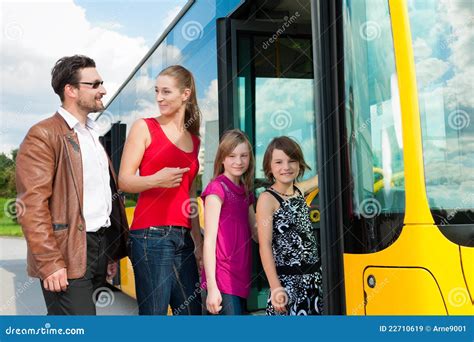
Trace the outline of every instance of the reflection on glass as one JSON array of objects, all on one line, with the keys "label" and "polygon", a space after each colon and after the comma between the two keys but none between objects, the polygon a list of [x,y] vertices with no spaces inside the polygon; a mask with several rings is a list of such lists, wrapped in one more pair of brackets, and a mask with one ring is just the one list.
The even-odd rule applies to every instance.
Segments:
[{"label": "reflection on glass", "polygon": [[389,9],[386,0],[369,1],[344,1],[344,28],[346,115],[345,119],[347,143],[349,174],[351,186],[349,198],[351,212],[347,213],[345,224],[361,227],[357,243],[361,246],[353,247],[355,252],[363,248],[367,251],[375,251],[389,245],[398,234],[400,229],[405,206],[404,199],[403,152],[398,85],[396,76]]},{"label": "reflection on glass", "polygon": [[289,136],[296,140],[302,148],[306,161],[311,168],[304,176],[305,180],[317,173],[314,100],[313,96],[314,90],[311,39],[297,36],[279,37],[274,43],[265,45],[269,37],[262,35],[248,36],[243,34],[239,39],[239,71],[237,101],[240,121],[239,126],[252,136],[255,145],[256,167],[256,179],[264,179],[262,167],[263,155],[270,141],[275,137],[284,135]]},{"label": "reflection on glass", "polygon": [[474,96],[473,89],[474,69],[472,61],[472,52],[474,48],[472,41],[472,2],[456,0],[444,2],[410,1],[409,13],[416,67],[416,73],[422,129],[424,166],[428,199],[436,223],[442,225],[465,223],[472,222],[474,203]]},{"label": "reflection on glass", "polygon": [[260,166],[262,165],[264,152],[270,141],[275,137],[285,135],[290,137],[299,143],[303,151],[307,163],[312,169],[305,174],[305,179],[315,174],[316,167],[316,149],[314,107],[312,90],[314,83],[313,79],[256,78],[256,88],[255,109],[257,114],[255,118],[256,136],[256,144],[255,149],[256,165],[259,166],[256,171],[256,178],[264,178],[263,171]]},{"label": "reflection on glass", "polygon": [[[158,73],[166,67],[175,64],[181,64],[194,74],[196,82],[198,100],[203,116],[200,159],[201,165],[199,181],[205,165],[212,165],[213,154],[207,155],[203,150],[205,145],[205,139],[210,139],[214,145],[219,141],[218,133],[214,132],[207,137],[205,129],[207,123],[218,119],[217,86],[216,19],[227,16],[241,1],[234,0],[222,2],[195,2],[181,18],[159,45],[108,105],[106,109],[114,118],[114,122],[119,121],[126,124],[128,133],[134,121],[140,118],[158,116],[159,114],[154,91],[155,80]],[[204,185],[209,180],[207,176]],[[157,37],[161,34],[157,31]],[[213,123],[212,128],[217,124]]]}]

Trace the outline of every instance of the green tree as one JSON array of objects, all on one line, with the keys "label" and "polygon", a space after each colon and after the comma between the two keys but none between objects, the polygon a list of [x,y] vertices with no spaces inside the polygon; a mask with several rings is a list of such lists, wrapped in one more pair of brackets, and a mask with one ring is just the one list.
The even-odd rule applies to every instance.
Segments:
[{"label": "green tree", "polygon": [[0,153],[0,170],[3,170],[13,165],[14,165],[14,161],[4,153]]},{"label": "green tree", "polygon": [[16,197],[15,171],[15,167],[16,163],[15,161],[18,150],[17,148],[11,152],[12,158],[8,157],[5,153],[0,153],[0,197],[4,197],[11,198]]}]

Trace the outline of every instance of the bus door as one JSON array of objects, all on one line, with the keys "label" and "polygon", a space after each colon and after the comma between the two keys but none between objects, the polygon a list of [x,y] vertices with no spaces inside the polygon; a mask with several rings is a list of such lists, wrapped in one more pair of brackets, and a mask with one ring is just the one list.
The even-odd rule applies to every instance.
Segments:
[{"label": "bus door", "polygon": [[[311,170],[304,175],[304,179],[314,176],[317,170],[316,145],[316,126],[313,88],[319,86],[314,81],[311,30],[311,10],[310,1],[291,2],[283,1],[277,6],[261,1],[254,1],[241,8],[229,18],[219,19],[217,27],[219,91],[219,134],[230,128],[238,128],[246,132],[252,142],[256,159],[255,182],[255,193],[256,197],[269,185],[264,179],[262,164],[265,150],[272,138],[285,135],[292,138],[299,143],[304,153],[305,159]],[[268,284],[261,266],[257,245],[253,250],[254,270],[251,294],[247,306],[250,311],[266,307]],[[311,217],[319,235],[319,197],[315,191],[308,199],[311,209]]]}]

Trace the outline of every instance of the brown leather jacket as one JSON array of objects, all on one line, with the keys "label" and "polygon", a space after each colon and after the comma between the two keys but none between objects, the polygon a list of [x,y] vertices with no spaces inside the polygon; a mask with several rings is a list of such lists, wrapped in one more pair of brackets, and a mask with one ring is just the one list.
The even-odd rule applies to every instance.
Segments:
[{"label": "brown leather jacket", "polygon": [[[57,112],[51,117],[36,124],[29,131],[19,149],[16,161],[16,174],[17,198],[20,208],[18,218],[27,242],[28,252],[27,259],[29,276],[44,279],[56,271],[65,267],[69,279],[79,278],[85,275],[87,258],[85,221],[82,213],[83,203],[83,181],[81,152],[77,135]],[[107,247],[106,253],[111,261],[126,256],[126,241],[128,237],[128,226],[122,199],[116,187],[116,177],[109,159],[112,199],[111,227],[106,229]]]}]

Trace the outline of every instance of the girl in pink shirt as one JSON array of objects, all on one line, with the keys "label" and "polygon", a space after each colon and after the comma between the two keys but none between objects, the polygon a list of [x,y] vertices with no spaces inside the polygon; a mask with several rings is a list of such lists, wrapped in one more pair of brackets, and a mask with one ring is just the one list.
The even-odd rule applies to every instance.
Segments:
[{"label": "girl in pink shirt", "polygon": [[251,191],[254,174],[254,159],[250,142],[243,132],[237,129],[226,132],[223,136],[219,145],[214,164],[214,178],[208,185],[201,196],[204,202],[204,216],[205,220],[203,257],[204,263],[204,269],[202,273],[202,287],[207,289],[206,307],[209,313],[213,314],[236,315],[242,314],[245,299],[249,295],[251,279],[251,239],[256,240],[255,212],[253,207],[254,197]]}]

